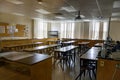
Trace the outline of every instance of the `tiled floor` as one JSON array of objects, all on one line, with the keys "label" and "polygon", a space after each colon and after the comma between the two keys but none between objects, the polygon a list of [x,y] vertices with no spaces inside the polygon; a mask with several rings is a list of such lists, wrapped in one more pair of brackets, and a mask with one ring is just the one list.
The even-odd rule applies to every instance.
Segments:
[{"label": "tiled floor", "polygon": [[[61,66],[61,62],[60,64],[59,61],[56,62],[54,66],[53,64],[53,67],[52,80],[75,80],[75,79],[79,73],[80,68],[79,67],[79,58],[80,57],[76,56],[76,63],[74,64],[71,60],[71,64],[69,67],[67,63],[66,65],[65,63],[64,70],[63,69]],[[22,80],[22,78],[25,78],[25,80],[29,80],[29,78],[23,75],[22,75],[20,78],[19,73],[13,72],[8,69],[7,69],[3,66],[1,67],[0,68],[0,80]],[[84,76],[86,77],[82,77],[82,80],[90,80],[88,76]],[[93,80],[96,80],[94,78],[93,76]]]}]

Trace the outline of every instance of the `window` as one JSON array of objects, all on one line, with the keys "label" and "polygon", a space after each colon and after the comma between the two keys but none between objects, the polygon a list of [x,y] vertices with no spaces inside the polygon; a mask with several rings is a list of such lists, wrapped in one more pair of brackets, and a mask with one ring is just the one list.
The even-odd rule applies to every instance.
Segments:
[{"label": "window", "polygon": [[85,39],[85,34],[89,34],[87,32],[89,31],[85,31],[86,29],[86,25],[85,27],[83,22],[75,22],[74,34],[74,38],[83,39]]},{"label": "window", "polygon": [[90,26],[89,33],[89,39],[99,39],[99,34],[100,26],[100,22],[93,21],[92,23],[91,21],[89,28]]},{"label": "window", "polygon": [[100,39],[105,40],[107,36],[108,32],[108,22],[102,22],[98,21],[100,22],[96,21],[92,21],[94,22],[90,23],[89,35],[89,39]]},{"label": "window", "polygon": [[39,39],[43,38],[47,38],[47,30],[48,32],[47,27],[47,22],[46,22],[39,20],[35,20],[35,24],[34,27],[35,25],[34,32],[34,38],[39,38]]},{"label": "window", "polygon": [[108,29],[109,25],[108,27],[108,22],[104,22],[103,25],[103,40],[105,40],[107,38],[108,34]]},{"label": "window", "polygon": [[86,39],[101,40],[105,40],[108,34],[108,22],[106,21],[103,22],[99,21],[83,22],[81,21],[82,22],[76,21],[78,22],[70,21],[63,21],[65,22],[61,21],[49,22],[45,22],[40,20],[36,20],[35,22],[34,37],[37,38],[46,38],[48,37],[47,33],[49,32],[47,31],[58,31],[59,34],[60,32],[59,37],[60,38],[71,38]]},{"label": "window", "polygon": [[74,27],[75,29],[74,25],[75,26],[74,23],[75,22],[61,22],[60,31],[60,38],[74,38]]}]

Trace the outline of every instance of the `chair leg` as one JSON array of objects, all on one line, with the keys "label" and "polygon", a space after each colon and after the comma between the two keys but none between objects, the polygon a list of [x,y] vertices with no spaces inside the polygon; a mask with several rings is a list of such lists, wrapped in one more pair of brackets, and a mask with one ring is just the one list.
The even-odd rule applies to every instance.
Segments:
[{"label": "chair leg", "polygon": [[90,80],[92,80],[90,69],[89,71],[88,69]]},{"label": "chair leg", "polygon": [[94,70],[92,70],[93,73],[96,79],[96,74]]},{"label": "chair leg", "polygon": [[85,78],[86,71],[85,69],[84,72],[84,76]]},{"label": "chair leg", "polygon": [[83,71],[80,71],[79,75],[74,79],[77,80],[80,76],[80,80],[81,80],[81,77],[84,72],[85,74],[85,70],[81,70]]},{"label": "chair leg", "polygon": [[77,80],[80,76],[80,72],[79,75],[74,79]]}]

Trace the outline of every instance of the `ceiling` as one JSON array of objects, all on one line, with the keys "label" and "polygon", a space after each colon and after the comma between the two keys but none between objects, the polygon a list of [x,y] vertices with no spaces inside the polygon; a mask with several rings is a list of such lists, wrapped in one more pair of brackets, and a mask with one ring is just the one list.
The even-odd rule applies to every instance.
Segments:
[{"label": "ceiling", "polygon": [[[39,4],[37,0],[0,0],[0,12],[5,13],[7,13],[17,15],[24,16],[32,18],[51,19],[49,20],[74,20],[77,14],[80,9],[82,19],[105,19],[111,17],[115,19],[120,19],[120,0],[42,0],[42,4]],[[43,9],[47,11],[47,12],[44,11],[43,13],[39,11],[41,10],[39,9]]]}]

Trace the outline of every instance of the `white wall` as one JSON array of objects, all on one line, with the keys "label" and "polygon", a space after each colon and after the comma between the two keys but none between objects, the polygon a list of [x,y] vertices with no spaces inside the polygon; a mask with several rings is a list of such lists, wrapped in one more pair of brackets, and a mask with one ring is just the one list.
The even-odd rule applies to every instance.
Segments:
[{"label": "white wall", "polygon": [[110,28],[110,35],[113,40],[120,40],[120,21],[111,21]]}]

